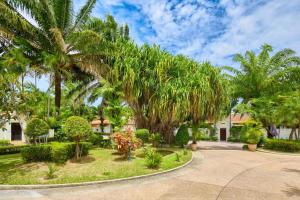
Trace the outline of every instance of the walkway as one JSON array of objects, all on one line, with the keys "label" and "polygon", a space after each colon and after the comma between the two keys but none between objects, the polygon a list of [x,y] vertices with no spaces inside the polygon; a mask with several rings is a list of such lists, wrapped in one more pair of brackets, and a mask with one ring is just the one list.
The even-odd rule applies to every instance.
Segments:
[{"label": "walkway", "polygon": [[172,200],[176,199],[185,200],[189,199],[194,200],[251,200],[255,199],[264,200],[271,200],[300,199],[300,156],[291,156],[236,150],[230,150],[228,145],[225,151],[221,149],[226,147],[226,143],[213,143],[214,148],[209,148],[209,143],[201,142],[202,150],[195,152],[195,158],[191,165],[183,169],[163,176],[130,181],[116,184],[92,186],[54,189],[40,190],[6,191],[0,191],[0,200],[56,200],[97,200],[101,199],[114,200],[121,200],[125,199],[136,200],[154,200],[158,199],[167,200]]}]

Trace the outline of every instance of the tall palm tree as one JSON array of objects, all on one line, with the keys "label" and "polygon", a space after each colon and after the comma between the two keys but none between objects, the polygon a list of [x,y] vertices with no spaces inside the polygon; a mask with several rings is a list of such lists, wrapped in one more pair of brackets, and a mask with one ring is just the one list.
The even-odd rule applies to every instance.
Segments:
[{"label": "tall palm tree", "polygon": [[87,30],[84,26],[85,22],[89,19],[90,14],[97,0],[87,0],[86,4],[80,9],[78,13],[74,14],[72,0],[0,0],[0,38],[7,39],[1,45],[9,46],[14,45],[23,50],[25,56],[33,61],[32,65],[37,65],[41,67],[45,67],[45,59],[52,62],[47,62],[49,70],[53,73],[55,90],[55,102],[57,113],[59,113],[61,104],[61,94],[62,76],[74,68],[79,68],[86,72],[94,72],[101,71],[105,65],[105,59],[109,51],[105,47],[105,38],[92,30]]},{"label": "tall palm tree", "polygon": [[285,49],[280,51],[276,53],[272,56],[270,54],[273,50],[271,46],[266,44],[261,47],[261,52],[257,55],[251,51],[246,51],[245,55],[238,54],[234,57],[234,61],[240,63],[240,69],[236,69],[228,67],[224,68],[230,71],[235,75],[231,77],[234,84],[234,92],[233,96],[236,98],[242,98],[244,102],[248,102],[251,98],[257,98],[261,96],[275,93],[279,91],[284,91],[296,89],[295,87],[299,88],[299,84],[291,84],[291,81],[299,83],[300,77],[300,57],[295,55],[294,51],[290,49]]}]

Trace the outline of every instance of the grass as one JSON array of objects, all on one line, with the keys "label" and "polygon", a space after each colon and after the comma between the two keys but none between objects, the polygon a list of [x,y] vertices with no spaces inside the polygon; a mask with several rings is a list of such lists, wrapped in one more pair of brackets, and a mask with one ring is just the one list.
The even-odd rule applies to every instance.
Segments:
[{"label": "grass", "polygon": [[[24,163],[20,155],[21,154],[13,154],[0,156],[0,184],[13,184],[17,185],[24,184],[50,184],[73,183],[121,178],[154,173],[174,168],[184,164],[191,159],[192,154],[189,150],[186,156],[183,150],[177,148],[159,149],[163,156],[163,160],[159,169],[148,169],[145,164],[145,159],[141,155],[143,151],[142,149],[137,150],[134,154],[135,155],[131,161],[128,161],[118,155],[115,150],[109,149],[99,149],[101,148],[91,150],[89,155],[76,162],[72,160],[63,165],[58,165],[53,179],[49,179],[47,175],[49,171],[49,163],[42,162],[34,163]],[[180,162],[176,161],[176,152],[181,155]]]}]

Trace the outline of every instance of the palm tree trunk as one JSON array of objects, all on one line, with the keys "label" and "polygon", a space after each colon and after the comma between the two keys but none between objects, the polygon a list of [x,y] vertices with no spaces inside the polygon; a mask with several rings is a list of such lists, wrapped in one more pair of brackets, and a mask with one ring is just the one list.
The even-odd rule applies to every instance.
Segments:
[{"label": "palm tree trunk", "polygon": [[55,75],[54,79],[55,83],[55,100],[56,114],[58,115],[60,114],[61,98],[61,75],[59,71],[56,71],[54,77]]}]

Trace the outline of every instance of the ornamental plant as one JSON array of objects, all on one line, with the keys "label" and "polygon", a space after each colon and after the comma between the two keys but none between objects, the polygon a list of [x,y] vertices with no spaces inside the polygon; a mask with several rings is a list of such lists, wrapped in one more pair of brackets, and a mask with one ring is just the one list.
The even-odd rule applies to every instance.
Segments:
[{"label": "ornamental plant", "polygon": [[80,152],[80,141],[87,139],[93,132],[91,126],[86,119],[83,118],[78,116],[72,116],[68,118],[65,123],[63,129],[67,136],[72,139],[76,143],[75,154],[76,159],[78,159],[81,157]]},{"label": "ornamental plant", "polygon": [[127,131],[121,132],[117,132],[112,135],[112,138],[115,143],[116,143],[119,154],[123,155],[126,157],[130,156],[129,155],[130,150],[134,150],[141,147],[142,145],[142,141],[134,136],[133,132],[129,129]]},{"label": "ornamental plant", "polygon": [[24,133],[29,139],[33,140],[36,145],[36,139],[39,135],[40,136],[48,134],[49,130],[49,125],[43,120],[36,118],[34,118],[29,121],[27,125]]},{"label": "ornamental plant", "polygon": [[247,139],[247,143],[250,144],[258,144],[263,133],[262,132],[259,128],[250,128],[249,130],[248,128],[247,135],[248,135]]}]

